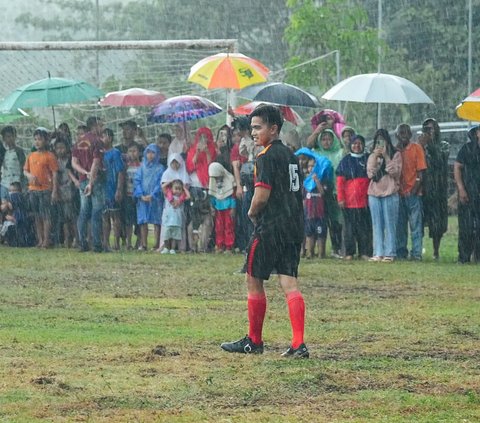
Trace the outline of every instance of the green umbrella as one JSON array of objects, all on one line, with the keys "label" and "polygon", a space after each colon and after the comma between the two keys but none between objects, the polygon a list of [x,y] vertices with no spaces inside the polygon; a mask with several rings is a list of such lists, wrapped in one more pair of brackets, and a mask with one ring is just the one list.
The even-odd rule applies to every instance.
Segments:
[{"label": "green umbrella", "polygon": [[73,80],[61,78],[53,78],[49,77],[44,79],[33,82],[18,88],[3,99],[0,103],[0,111],[9,112],[19,108],[52,107],[55,127],[55,115],[53,106],[61,104],[72,104],[100,98],[105,94],[94,86],[82,81]]}]

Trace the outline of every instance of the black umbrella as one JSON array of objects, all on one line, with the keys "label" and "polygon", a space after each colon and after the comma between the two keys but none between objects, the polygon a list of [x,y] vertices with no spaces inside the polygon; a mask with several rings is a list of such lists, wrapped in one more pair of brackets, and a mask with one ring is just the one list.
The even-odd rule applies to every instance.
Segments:
[{"label": "black umbrella", "polygon": [[264,101],[274,103],[281,105],[305,107],[315,108],[321,106],[317,98],[311,94],[293,85],[279,82],[269,82],[267,83],[257,84],[246,88],[240,91],[237,95],[241,97],[255,101]]}]

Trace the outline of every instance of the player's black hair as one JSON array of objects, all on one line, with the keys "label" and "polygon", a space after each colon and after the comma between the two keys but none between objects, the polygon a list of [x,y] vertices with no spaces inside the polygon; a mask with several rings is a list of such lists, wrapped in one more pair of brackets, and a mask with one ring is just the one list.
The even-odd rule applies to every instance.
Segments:
[{"label": "player's black hair", "polygon": [[278,107],[271,105],[259,105],[250,115],[250,122],[253,117],[259,117],[266,123],[270,125],[277,125],[278,130],[279,134],[283,125],[283,119],[280,111]]}]

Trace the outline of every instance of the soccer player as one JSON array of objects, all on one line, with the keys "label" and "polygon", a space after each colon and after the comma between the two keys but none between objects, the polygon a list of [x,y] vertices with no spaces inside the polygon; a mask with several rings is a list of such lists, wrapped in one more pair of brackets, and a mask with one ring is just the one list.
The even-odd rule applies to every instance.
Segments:
[{"label": "soccer player", "polygon": [[301,187],[301,179],[297,160],[289,148],[282,144],[279,135],[283,121],[278,108],[270,105],[264,105],[256,108],[251,115],[251,130],[255,145],[265,147],[257,156],[255,168],[255,189],[248,215],[254,224],[255,228],[248,245],[245,265],[248,300],[249,333],[246,337],[234,342],[222,343],[221,348],[228,352],[237,353],[263,353],[264,347],[262,337],[262,332],[267,303],[264,287],[264,280],[268,280],[273,270],[277,271],[280,284],[285,294],[288,305],[293,337],[290,347],[282,355],[283,357],[300,358],[309,358],[309,352],[304,343],[304,327],[305,307],[304,300],[297,286],[297,276],[301,245],[304,235],[303,209]]}]

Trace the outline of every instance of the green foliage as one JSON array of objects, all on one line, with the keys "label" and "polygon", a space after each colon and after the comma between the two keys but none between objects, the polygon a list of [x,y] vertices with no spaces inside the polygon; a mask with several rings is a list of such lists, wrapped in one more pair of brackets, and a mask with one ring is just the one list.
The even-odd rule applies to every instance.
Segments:
[{"label": "green foliage", "polygon": [[[369,27],[368,16],[364,8],[355,2],[344,0],[329,0],[322,2],[311,0],[288,0],[287,4],[291,9],[290,22],[285,31],[285,37],[289,45],[290,58],[286,65],[287,68],[308,60],[336,50],[340,51],[341,73],[343,77],[374,71],[377,65],[377,39],[376,31]],[[310,87],[320,94],[336,83],[336,67],[334,56],[330,58],[316,62],[287,72],[288,81],[298,85]]]}]

